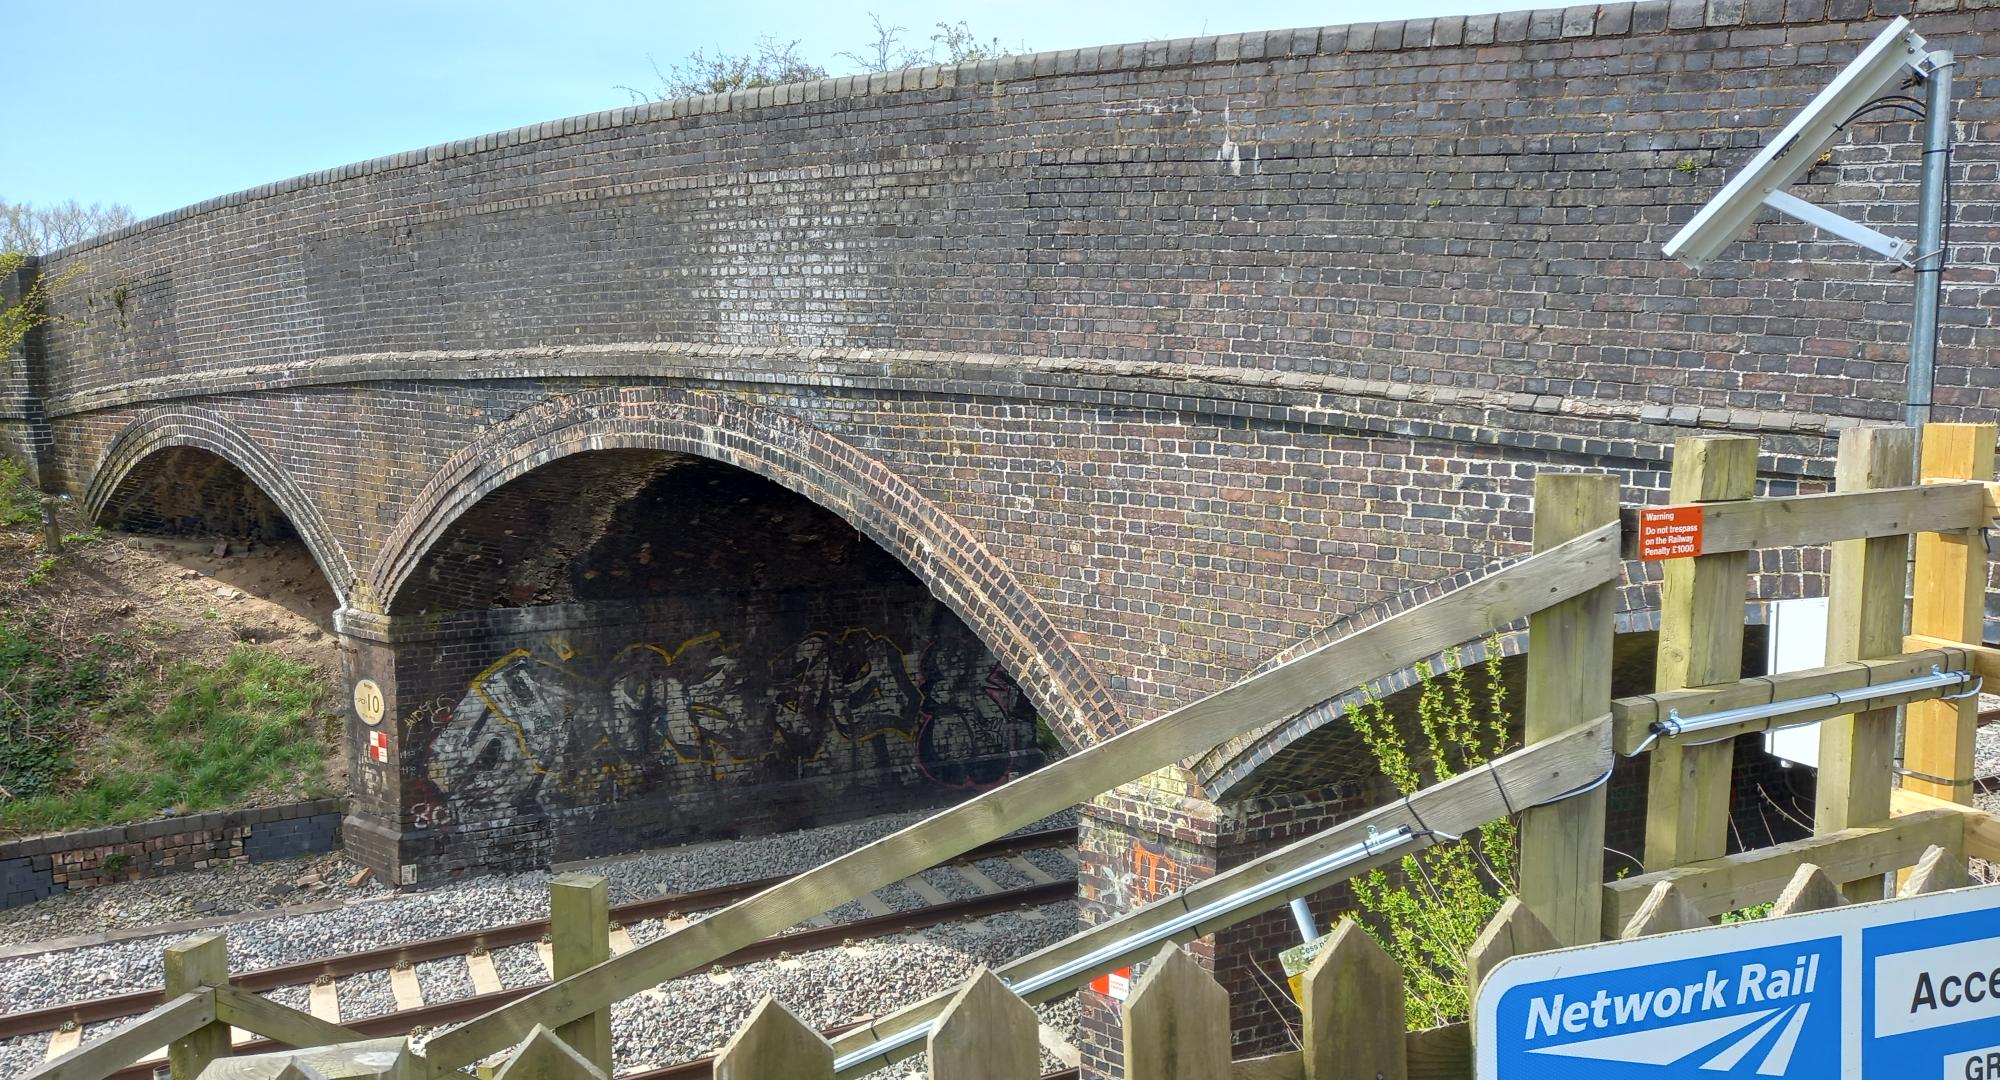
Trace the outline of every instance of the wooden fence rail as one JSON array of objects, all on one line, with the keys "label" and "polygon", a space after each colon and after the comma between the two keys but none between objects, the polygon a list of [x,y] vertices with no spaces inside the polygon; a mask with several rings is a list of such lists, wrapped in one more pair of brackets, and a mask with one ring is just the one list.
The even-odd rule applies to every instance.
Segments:
[{"label": "wooden fence rail", "polygon": [[[1303,980],[1301,1050],[1252,1060],[1229,1061],[1227,996],[1178,946],[1439,840],[1520,815],[1519,897],[1507,901],[1465,961],[1473,984],[1504,957],[1558,946],[1702,925],[1718,914],[1771,900],[1790,913],[1879,893],[1884,873],[1907,868],[1904,889],[1941,889],[1963,879],[1965,857],[2000,858],[2000,821],[1966,806],[1973,710],[1938,687],[1682,734],[1658,721],[1870,687],[1938,670],[2000,671],[2000,653],[1978,641],[1986,571],[1977,533],[1994,519],[1993,425],[1931,425],[1919,478],[1908,429],[1864,428],[1843,434],[1834,494],[1753,499],[1756,439],[1694,437],[1677,443],[1670,499],[1704,520],[1700,545],[1666,569],[1655,692],[1609,700],[1613,591],[1622,569],[1615,481],[1574,472],[1537,478],[1532,556],[1009,783],[628,952],[609,956],[603,881],[565,876],[554,884],[553,983],[430,1041],[422,1060],[398,1051],[382,1076],[438,1075],[497,1057],[500,1077],[603,1078],[612,1072],[608,1005],[1017,828],[1526,618],[1530,627],[1523,749],[1280,849],[826,1041],[767,1000],[717,1059],[718,1078],[831,1077],[838,1059],[849,1076],[923,1050],[940,1080],[1033,1076],[1040,1030],[1029,1005],[1070,992],[1101,970],[1142,962],[1146,969],[1124,1011],[1129,1078],[1469,1077],[1470,1027],[1403,1032],[1401,974],[1355,923],[1342,923]],[[177,1080],[244,1075],[227,1057],[230,1024],[327,1053],[364,1042],[354,1032],[229,987],[219,935],[180,943],[167,956],[169,1002],[126,1029],[45,1064],[31,1078],[94,1080],[167,1043]],[[1833,543],[1828,664],[1814,670],[1745,678],[1740,665],[1747,565],[1755,547]],[[1822,721],[1818,836],[1754,851],[1726,853],[1730,738],[1805,719]],[[1645,874],[1603,881],[1604,780],[1618,755],[1651,752]],[[1897,705],[1910,704],[1910,741],[1913,784],[1894,789]],[[1918,533],[1912,632],[1904,636],[1903,553]],[[1333,866],[1311,865],[1373,836],[1397,840]],[[1237,903],[1245,888],[1296,874],[1252,903]],[[875,1048],[902,1036],[905,1050]]]}]

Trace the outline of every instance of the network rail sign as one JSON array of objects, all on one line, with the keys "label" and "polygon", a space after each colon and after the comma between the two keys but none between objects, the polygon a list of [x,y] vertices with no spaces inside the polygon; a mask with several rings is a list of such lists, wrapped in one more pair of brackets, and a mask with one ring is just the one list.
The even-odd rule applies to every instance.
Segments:
[{"label": "network rail sign", "polygon": [[2000,1080],[2000,884],[1519,957],[1497,966],[1480,988],[1477,1004],[1477,1075],[1483,1080],[1714,1080],[1727,1077]]}]

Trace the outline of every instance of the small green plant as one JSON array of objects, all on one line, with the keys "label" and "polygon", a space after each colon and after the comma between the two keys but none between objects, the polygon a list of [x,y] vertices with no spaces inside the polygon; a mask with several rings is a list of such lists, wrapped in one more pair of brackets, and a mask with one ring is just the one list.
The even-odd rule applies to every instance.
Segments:
[{"label": "small green plant", "polygon": [[59,564],[58,558],[53,555],[39,557],[34,568],[24,579],[27,586],[31,588],[38,586],[46,582]]},{"label": "small green plant", "polygon": [[1768,917],[1775,906],[1773,902],[1766,902],[1727,912],[1720,916],[1719,921],[1724,924],[1730,924],[1754,921]]},{"label": "small green plant", "polygon": [[128,864],[128,856],[121,852],[107,855],[104,862],[105,869],[110,873],[115,874],[121,873]]},{"label": "small green plant", "polygon": [[[1517,847],[1514,825],[1503,819],[1459,840],[1442,842],[1402,860],[1398,876],[1378,868],[1354,882],[1354,893],[1372,935],[1404,970],[1408,1022],[1414,1029],[1453,1023],[1469,1017],[1465,967],[1466,952],[1514,888]],[[1511,721],[1497,642],[1488,642],[1478,687],[1454,654],[1442,675],[1421,664],[1416,713],[1416,752],[1381,699],[1349,709],[1349,717],[1371,750],[1384,776],[1404,795],[1484,764],[1505,751]]]},{"label": "small green plant", "polygon": [[1697,173],[1701,167],[1695,156],[1685,156],[1678,160],[1674,167],[1680,174],[1691,176]]},{"label": "small green plant", "polygon": [[13,459],[0,459],[0,527],[35,526],[41,523],[40,495],[28,475],[27,467],[23,462]]}]

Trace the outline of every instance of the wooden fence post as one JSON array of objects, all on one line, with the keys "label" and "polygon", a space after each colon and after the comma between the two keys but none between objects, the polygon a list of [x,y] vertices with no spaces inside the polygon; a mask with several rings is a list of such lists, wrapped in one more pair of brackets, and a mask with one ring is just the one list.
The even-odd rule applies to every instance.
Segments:
[{"label": "wooden fence post", "polygon": [[1808,863],[1799,866],[1771,909],[1769,918],[1841,907],[1845,902],[1838,888],[1819,866]]},{"label": "wooden fence post", "polygon": [[493,1080],[607,1080],[608,1075],[564,1039],[540,1025],[536,1025],[526,1043],[493,1073]]},{"label": "wooden fence post", "polygon": [[[565,873],[552,878],[550,930],[553,977],[560,980],[610,958],[608,884],[605,877],[581,873]],[[608,1007],[558,1027],[556,1034],[607,1077],[613,1074],[610,1015]]]},{"label": "wooden fence post", "polygon": [[[1976,644],[1983,643],[1987,565],[1983,532],[1977,529],[1958,532],[1917,534],[1910,633]],[[1955,701],[1927,700],[1906,706],[1903,764],[1915,775],[1905,775],[1901,785],[1920,793],[1969,805],[1978,704],[1975,696]],[[1996,426],[1991,424],[1926,424],[1923,431],[1920,478],[1993,481],[1995,471]]]},{"label": "wooden fence post", "polygon": [[1621,939],[1631,939],[1663,933],[1708,927],[1709,922],[1692,903],[1678,885],[1671,881],[1660,881],[1653,887],[1620,934]]},{"label": "wooden fence post", "polygon": [[[1656,692],[1734,682],[1742,676],[1743,616],[1750,551],[1733,551],[1665,561],[1656,667]],[[1690,748],[1666,739],[1654,744],[1650,756],[1644,860],[1647,868],[1660,869],[1726,855],[1734,739]],[[1683,437],[1675,443],[1669,498],[1675,504],[1750,499],[1754,494],[1758,439],[1745,436]]]},{"label": "wooden fence post", "polygon": [[1929,847],[1901,885],[1897,895],[1901,897],[1910,897],[1965,887],[1971,883],[1964,860],[1954,852],[1942,846],[1933,845]]},{"label": "wooden fence post", "polygon": [[[1616,585],[1607,583],[1530,616],[1524,739],[1529,744],[1609,712]],[[1520,898],[1561,943],[1572,946],[1600,940],[1606,793],[1599,789],[1522,813],[1519,829]],[[1535,481],[1533,540],[1537,551],[1552,547],[1619,519],[1617,478],[1605,474],[1543,473]]]},{"label": "wooden fence post", "polygon": [[[1902,647],[1905,560],[1910,544],[1904,535],[1839,541],[1832,545],[1826,659],[1828,664],[1898,654]],[[1821,722],[1815,832],[1825,834],[1856,826],[1873,825],[1888,819],[1895,739],[1895,708],[1872,710]],[[1910,485],[1913,478],[1914,432],[1911,428],[1878,426],[1848,429],[1841,434],[1836,465],[1836,490],[1847,491]],[[1880,879],[1866,878],[1845,884],[1842,892],[1853,901],[1880,899],[1884,893]]]},{"label": "wooden fence post", "polygon": [[1352,918],[1343,918],[1304,974],[1302,1000],[1304,1080],[1404,1080],[1407,1075],[1406,1005],[1403,970]]},{"label": "wooden fence post", "polygon": [[1468,1002],[1475,1002],[1480,984],[1491,969],[1510,957],[1554,950],[1561,947],[1547,927],[1516,897],[1508,897],[1468,949],[1466,963]]},{"label": "wooden fence post", "polygon": [[771,1080],[775,1078],[796,1078],[800,1080],[823,1080],[832,1076],[833,1051],[831,1045],[818,1033],[804,1024],[768,994],[754,1009],[749,1019],[731,1038],[714,1061],[713,1080]]},{"label": "wooden fence post", "polygon": [[[229,983],[226,936],[218,931],[186,937],[170,945],[163,951],[165,995],[168,1000],[204,988],[226,987]],[[198,1028],[169,1044],[169,1061],[173,1080],[193,1080],[213,1061],[230,1056],[230,1024],[218,1021]]]},{"label": "wooden fence post", "polygon": [[1231,1040],[1229,995],[1206,970],[1175,945],[1168,944],[1155,956],[1122,1008],[1124,1055],[1127,1080],[1213,1080],[1231,1075]]},{"label": "wooden fence post", "polygon": [[928,1074],[931,1080],[1038,1080],[1040,1074],[1039,1019],[1033,1009],[983,965],[968,983],[949,1001],[927,1039]]},{"label": "wooden fence post", "polygon": [[1468,1037],[1476,1033],[1479,987],[1489,972],[1501,962],[1514,956],[1554,950],[1562,946],[1548,929],[1517,897],[1507,897],[1467,951],[1465,968],[1468,1010]]},{"label": "wooden fence post", "polygon": [[44,544],[46,553],[50,555],[60,555],[63,551],[63,533],[60,520],[59,511],[63,500],[61,496],[44,494],[40,496],[40,505],[44,530]]}]

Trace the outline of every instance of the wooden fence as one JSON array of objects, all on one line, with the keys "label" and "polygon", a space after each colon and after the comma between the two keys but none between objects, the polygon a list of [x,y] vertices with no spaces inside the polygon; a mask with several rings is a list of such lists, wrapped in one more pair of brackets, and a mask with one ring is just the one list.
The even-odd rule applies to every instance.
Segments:
[{"label": "wooden fence", "polygon": [[[226,1059],[230,1024],[312,1051],[324,1075],[438,1075],[496,1059],[503,1077],[593,1077],[611,1071],[608,1006],[965,850],[1461,644],[1528,620],[1524,748],[1084,932],[827,1042],[767,1000],[717,1060],[717,1080],[831,1076],[833,1060],[924,1028],[903,1050],[857,1062],[847,1076],[926,1048],[935,1078],[1032,1076],[1036,1025],[1029,1005],[1073,991],[1097,971],[1152,960],[1126,1007],[1127,1073],[1136,1080],[1176,1077],[1469,1077],[1469,1040],[1463,1027],[1403,1033],[1401,974],[1352,923],[1343,923],[1304,981],[1305,1048],[1294,1054],[1229,1063],[1226,996],[1177,946],[1455,834],[1519,813],[1519,890],[1467,959],[1474,979],[1507,955],[1696,925],[1729,910],[1776,899],[1786,911],[1881,896],[1884,874],[1911,867],[1903,888],[1932,889],[1963,878],[1965,856],[2000,859],[2000,821],[1969,808],[1975,701],[1942,686],[1789,714],[1782,722],[1821,719],[1820,787],[1811,839],[1726,855],[1731,737],[1769,722],[1756,719],[1683,737],[1668,720],[1885,684],[1936,669],[2000,674],[2000,652],[1982,645],[1986,558],[1981,533],[1996,516],[1993,425],[1928,425],[1919,464],[1913,430],[1863,427],[1842,434],[1833,493],[1755,500],[1756,439],[1730,436],[1685,438],[1676,445],[1669,507],[1619,511],[1615,478],[1587,473],[1545,473],[1535,483],[1533,554],[1471,583],[1025,776],[618,956],[609,957],[600,884],[572,880],[557,892],[554,982],[430,1041],[423,1057],[229,988],[218,938],[193,939],[167,951],[169,1002],[118,1034],[83,1045],[29,1075],[54,1080],[95,1080],[170,1042],[175,1077],[250,1075]],[[1749,553],[1760,548],[1832,543],[1828,663],[1812,671],[1739,679]],[[1656,692],[1616,702],[1609,697],[1615,590],[1624,559],[1644,553],[1647,519],[1698,523],[1693,544],[1665,564]],[[1601,782],[1619,755],[1651,755],[1645,875],[1602,880],[1605,803]],[[1350,860],[1246,906],[1190,918],[1255,884],[1311,868],[1369,836],[1407,834],[1404,844]],[[1096,963],[1021,994],[1008,989],[1088,955]],[[1917,537],[1907,638],[1903,586],[1911,534]],[[1899,708],[1906,709],[1903,764],[1894,759]]]}]

